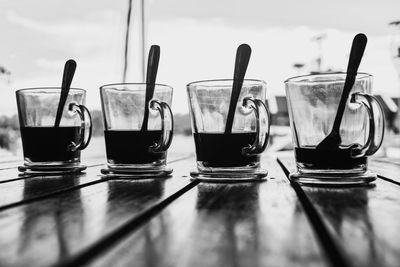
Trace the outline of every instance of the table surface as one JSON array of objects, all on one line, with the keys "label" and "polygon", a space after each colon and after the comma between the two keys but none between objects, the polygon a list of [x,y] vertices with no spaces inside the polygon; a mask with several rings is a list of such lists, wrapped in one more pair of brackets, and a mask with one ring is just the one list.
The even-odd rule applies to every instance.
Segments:
[{"label": "table surface", "polygon": [[170,156],[168,165],[174,169],[172,177],[159,179],[137,180],[108,179],[99,175],[104,162],[103,158],[94,158],[87,162],[88,168],[85,173],[79,175],[23,177],[19,176],[16,168],[20,162],[8,162],[0,165],[0,266],[234,266],[400,266],[400,163],[386,159],[375,159],[370,161],[369,167],[380,175],[375,183],[369,186],[344,188],[324,188],[301,186],[288,180],[287,175],[294,167],[293,157],[263,155],[262,164],[269,172],[268,180],[259,183],[219,184],[200,183],[189,179],[189,170],[194,167],[195,158],[193,154]]}]

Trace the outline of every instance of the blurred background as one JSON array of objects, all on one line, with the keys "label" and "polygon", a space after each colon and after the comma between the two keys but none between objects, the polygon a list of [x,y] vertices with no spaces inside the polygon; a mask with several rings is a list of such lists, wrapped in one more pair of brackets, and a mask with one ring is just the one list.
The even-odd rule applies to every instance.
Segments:
[{"label": "blurred background", "polygon": [[[271,111],[273,123],[270,152],[291,149],[291,140],[286,102],[284,95],[284,80],[293,76],[322,72],[345,71],[353,35],[359,32],[367,33],[369,40],[359,71],[371,73],[374,77],[374,94],[378,96],[386,112],[387,128],[385,142],[377,156],[400,158],[400,142],[399,138],[400,118],[399,114],[400,80],[400,0],[375,1],[371,0],[337,1],[315,0],[289,0],[273,1],[251,0],[120,0],[116,1],[100,0],[18,0],[1,0],[0,7],[0,160],[21,159],[22,155],[16,112],[15,91],[21,87],[60,86],[64,62],[70,58],[76,59],[78,66],[72,86],[87,89],[87,104],[93,115],[95,129],[93,142],[88,148],[87,155],[98,153],[104,146],[99,92],[98,88],[103,84],[121,82],[142,82],[149,46],[155,44],[161,45],[161,56],[157,82],[174,86],[174,98],[172,108],[175,115],[175,142],[186,142],[194,149],[190,137],[190,123],[186,98],[186,83],[197,80],[232,77],[236,47],[242,43],[249,43],[253,51],[246,77],[265,80],[268,85],[267,101]],[[171,149],[178,149],[176,143]]]}]

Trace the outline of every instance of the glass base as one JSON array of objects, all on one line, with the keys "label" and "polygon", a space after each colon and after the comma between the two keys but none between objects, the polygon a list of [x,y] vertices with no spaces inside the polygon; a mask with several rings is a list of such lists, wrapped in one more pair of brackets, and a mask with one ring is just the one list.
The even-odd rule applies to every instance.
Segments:
[{"label": "glass base", "polygon": [[43,166],[27,166],[23,165],[25,166],[18,166],[18,171],[22,173],[24,175],[57,175],[70,174],[79,173],[85,170],[86,170],[87,166],[83,165],[65,166],[51,166],[47,165]]},{"label": "glass base", "polygon": [[199,180],[205,182],[216,182],[229,183],[244,182],[248,182],[261,181],[265,179],[268,174],[267,170],[260,168],[247,172],[236,172],[238,171],[232,172],[204,172],[197,170],[191,171],[190,174],[193,180]]},{"label": "glass base", "polygon": [[117,163],[116,161],[108,159],[107,162],[107,167],[108,169],[117,170],[141,170],[139,169],[148,170],[161,169],[165,167],[166,165],[166,160],[165,158],[158,161],[151,162],[145,163],[136,163],[138,164],[130,163]]},{"label": "glass base", "polygon": [[288,176],[290,180],[304,185],[319,186],[335,186],[339,187],[346,186],[365,185],[370,183],[376,180],[377,176],[374,172],[367,171],[361,174],[326,174],[322,173],[316,174],[303,173],[299,172],[292,173]]},{"label": "glass base", "polygon": [[109,168],[101,169],[101,173],[107,178],[117,178],[136,179],[157,178],[165,178],[170,176],[173,171],[173,169],[165,167],[157,169],[115,169]]}]

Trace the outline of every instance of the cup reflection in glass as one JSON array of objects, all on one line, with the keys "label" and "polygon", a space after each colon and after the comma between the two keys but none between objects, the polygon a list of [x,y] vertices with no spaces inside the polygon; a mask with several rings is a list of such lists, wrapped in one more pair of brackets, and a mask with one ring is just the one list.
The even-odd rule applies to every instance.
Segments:
[{"label": "cup reflection in glass", "polygon": [[225,79],[193,82],[187,85],[187,89],[193,134],[195,143],[198,172],[192,172],[192,176],[204,180],[251,180],[265,177],[267,172],[260,167],[260,155],[265,150],[269,134],[269,114],[265,104],[266,85],[264,81],[245,79],[243,85],[235,111],[233,125],[231,133],[225,133],[225,129],[232,90],[233,80]]},{"label": "cup reflection in glass", "polygon": [[372,76],[368,74],[358,73],[347,103],[340,127],[341,144],[337,148],[327,149],[317,148],[318,144],[331,132],[343,89],[346,75],[345,73],[335,73],[331,74],[322,74],[303,76],[291,78],[285,81],[287,100],[296,160],[297,172],[290,175],[291,179],[306,184],[329,184],[334,185],[367,183],[376,179],[376,175],[368,171],[367,164],[367,157],[375,153],[379,148],[382,142],[384,133],[384,120],[383,111],[377,100],[371,95],[372,83]]},{"label": "cup reflection in glass", "polygon": [[112,170],[129,171],[152,171],[163,170],[166,165],[167,155],[167,150],[171,144],[173,132],[173,117],[170,107],[172,100],[172,87],[166,85],[156,84],[153,97],[149,104],[146,108],[149,109],[148,125],[146,130],[142,129],[144,117],[146,88],[146,83],[122,83],[100,86],[100,91],[105,127],[105,139],[108,168]]},{"label": "cup reflection in glass", "polygon": [[17,104],[24,158],[24,165],[30,168],[61,168],[75,167],[80,165],[81,150],[85,149],[89,143],[91,136],[92,127],[90,113],[84,105],[85,101],[85,90],[81,89],[71,88],[66,101],[59,127],[54,127],[61,92],[61,88],[39,88],[21,89],[16,92]]}]

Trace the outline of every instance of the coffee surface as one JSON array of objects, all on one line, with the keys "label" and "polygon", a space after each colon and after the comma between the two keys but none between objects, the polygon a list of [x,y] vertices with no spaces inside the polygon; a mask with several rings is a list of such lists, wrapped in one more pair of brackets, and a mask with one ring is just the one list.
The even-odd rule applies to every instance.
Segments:
[{"label": "coffee surface", "polygon": [[22,140],[24,157],[33,162],[69,161],[73,161],[79,159],[80,155],[80,150],[71,151],[72,143],[76,143],[79,139],[80,127],[76,126],[71,126],[69,127],[21,127],[21,138]]},{"label": "coffee surface", "polygon": [[337,149],[332,149],[328,150],[318,149],[314,146],[295,148],[295,153],[296,159],[298,163],[306,164],[308,168],[323,169],[352,169],[357,167],[361,164],[367,164],[367,157],[352,157],[352,149],[348,147],[340,147]]},{"label": "coffee surface", "polygon": [[166,157],[166,152],[154,153],[149,150],[151,146],[159,142],[162,133],[161,130],[139,131],[141,130],[106,130],[105,133],[106,150],[108,162],[112,161],[113,164],[147,164],[165,159]]},{"label": "coffee surface", "polygon": [[243,152],[243,148],[252,145],[256,138],[256,132],[241,132],[239,133],[233,133],[229,134],[219,133],[194,133],[197,161],[201,161],[207,167],[236,167],[245,166],[258,163],[261,155],[248,155]]}]

